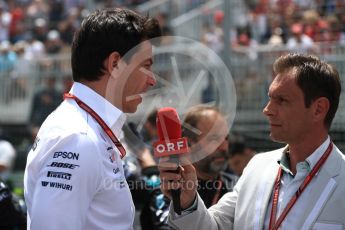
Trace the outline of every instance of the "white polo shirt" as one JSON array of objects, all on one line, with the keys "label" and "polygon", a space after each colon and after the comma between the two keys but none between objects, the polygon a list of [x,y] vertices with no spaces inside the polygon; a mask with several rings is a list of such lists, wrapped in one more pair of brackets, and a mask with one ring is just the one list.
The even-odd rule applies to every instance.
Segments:
[{"label": "white polo shirt", "polygon": [[[24,178],[25,198],[28,210],[28,229],[41,230],[57,230],[106,229],[127,230],[133,228],[135,210],[129,188],[124,176],[123,168],[119,152],[115,146],[97,122],[72,99],[68,99],[63,102],[45,121],[41,127],[32,149],[29,153]],[[125,115],[119,110],[91,89],[80,83],[74,83],[70,92],[76,96],[94,110],[106,123],[112,130],[117,137],[125,121]]]}]

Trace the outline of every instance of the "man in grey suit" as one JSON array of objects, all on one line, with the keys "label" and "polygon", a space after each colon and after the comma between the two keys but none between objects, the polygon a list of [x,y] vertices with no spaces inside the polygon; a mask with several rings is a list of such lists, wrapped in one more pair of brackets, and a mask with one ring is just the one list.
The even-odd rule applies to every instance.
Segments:
[{"label": "man in grey suit", "polygon": [[170,209],[169,223],[177,229],[196,229],[200,230],[227,229],[328,229],[345,229],[345,157],[332,142],[328,134],[332,121],[338,108],[341,85],[338,72],[331,66],[315,57],[299,54],[288,54],[277,59],[274,65],[275,78],[271,84],[268,92],[269,100],[263,112],[267,116],[270,126],[270,135],[273,141],[287,143],[286,147],[278,150],[256,155],[249,163],[244,171],[233,192],[225,194],[219,202],[207,210],[195,189],[196,179],[195,170],[187,157],[180,159],[184,163],[179,174],[168,171],[177,169],[177,164],[169,163],[167,159],[162,159],[159,167],[162,181],[161,188],[165,195],[170,196],[169,188],[181,187],[181,205],[183,212],[179,216]]}]

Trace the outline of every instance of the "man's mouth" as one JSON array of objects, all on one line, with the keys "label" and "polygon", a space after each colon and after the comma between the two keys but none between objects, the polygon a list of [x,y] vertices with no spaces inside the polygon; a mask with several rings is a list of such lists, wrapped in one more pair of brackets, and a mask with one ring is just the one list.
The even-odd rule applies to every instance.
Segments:
[{"label": "man's mouth", "polygon": [[281,124],[275,123],[270,123],[270,126],[273,127],[281,127]]},{"label": "man's mouth", "polygon": [[225,161],[225,157],[215,157],[217,158],[213,158],[213,162],[216,163],[223,163]]},{"label": "man's mouth", "polygon": [[142,97],[144,93],[140,94],[137,94],[129,96],[126,97],[126,102],[132,101],[135,100],[142,100]]},{"label": "man's mouth", "polygon": [[219,154],[217,155],[212,157],[212,162],[219,163],[221,163],[225,161],[226,159],[225,154]]}]

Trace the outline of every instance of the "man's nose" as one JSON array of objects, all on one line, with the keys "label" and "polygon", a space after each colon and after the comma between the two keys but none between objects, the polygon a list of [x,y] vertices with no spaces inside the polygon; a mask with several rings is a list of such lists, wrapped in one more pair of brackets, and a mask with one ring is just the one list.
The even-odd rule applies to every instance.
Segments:
[{"label": "man's nose", "polygon": [[229,141],[225,140],[218,146],[217,150],[220,151],[228,151],[228,142]]},{"label": "man's nose", "polygon": [[148,82],[147,80],[148,84],[148,85],[153,86],[155,86],[157,82],[156,79],[155,74],[151,72],[148,76]]},{"label": "man's nose", "polygon": [[263,110],[263,114],[268,117],[274,115],[274,110],[272,104],[271,100],[270,102],[269,100],[266,106],[265,106]]}]

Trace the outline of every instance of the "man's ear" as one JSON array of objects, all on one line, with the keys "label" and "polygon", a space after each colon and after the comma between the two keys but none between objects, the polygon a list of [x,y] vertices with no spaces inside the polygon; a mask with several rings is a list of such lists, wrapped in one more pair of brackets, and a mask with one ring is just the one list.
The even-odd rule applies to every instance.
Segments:
[{"label": "man's ear", "polygon": [[119,76],[119,70],[118,72],[119,67],[119,65],[118,67],[121,58],[120,54],[117,52],[112,52],[108,57],[106,64],[107,72],[110,73],[111,77],[116,78]]},{"label": "man's ear", "polygon": [[315,122],[316,121],[324,121],[325,118],[329,110],[330,104],[329,100],[325,97],[321,97],[317,99],[313,102],[313,108],[314,106],[313,112]]}]

